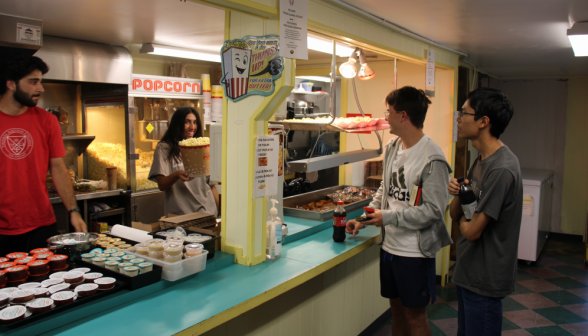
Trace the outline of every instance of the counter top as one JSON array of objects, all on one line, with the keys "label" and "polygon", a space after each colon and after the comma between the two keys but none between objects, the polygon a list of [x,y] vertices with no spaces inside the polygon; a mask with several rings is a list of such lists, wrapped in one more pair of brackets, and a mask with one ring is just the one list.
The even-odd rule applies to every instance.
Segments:
[{"label": "counter top", "polygon": [[[114,332],[118,334],[169,335],[181,332],[188,334],[199,334],[215,327],[305,282],[361,252],[376,243],[380,230],[374,226],[364,229],[355,237],[348,235],[344,243],[333,243],[331,229],[324,229],[299,239],[292,237],[288,244],[284,246],[281,259],[267,261],[257,266],[249,267],[232,263],[232,256],[217,252],[215,256],[216,262],[209,262],[205,271],[196,275],[174,282],[163,281],[132,292],[125,291],[114,297],[108,297],[87,305],[26,327],[14,330],[0,329],[0,335],[19,333],[35,334],[51,330],[49,334],[70,335],[102,335]],[[319,227],[331,227],[332,221],[309,223]],[[352,218],[356,213],[350,213],[348,217]]]},{"label": "counter top", "polygon": [[[122,189],[116,189],[114,190],[100,190],[92,192],[74,192],[77,201],[82,200],[93,199],[97,198],[114,196],[121,195],[121,192],[127,192]],[[57,193],[48,193],[51,204],[58,204],[63,202]]]}]

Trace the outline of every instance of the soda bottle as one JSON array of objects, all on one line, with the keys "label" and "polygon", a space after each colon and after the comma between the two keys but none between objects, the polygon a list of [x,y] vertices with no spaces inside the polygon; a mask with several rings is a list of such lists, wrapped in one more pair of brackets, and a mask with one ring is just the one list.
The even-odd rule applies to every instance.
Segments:
[{"label": "soda bottle", "polygon": [[343,201],[338,201],[337,206],[334,213],[333,220],[333,230],[334,228],[333,237],[334,242],[341,242],[345,241],[346,237],[345,228],[346,228],[347,216],[346,212],[343,206]]},{"label": "soda bottle", "polygon": [[476,197],[473,190],[471,186],[464,183],[465,181],[463,177],[461,177],[456,180],[461,184],[458,196],[465,216],[467,221],[470,221],[473,217],[474,214],[477,207],[477,202]]}]

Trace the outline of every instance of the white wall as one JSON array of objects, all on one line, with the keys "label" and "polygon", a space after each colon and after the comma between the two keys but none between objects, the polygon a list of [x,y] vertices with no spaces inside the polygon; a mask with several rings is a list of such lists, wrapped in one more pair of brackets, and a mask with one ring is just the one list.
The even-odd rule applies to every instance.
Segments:
[{"label": "white wall", "polygon": [[[424,132],[432,138],[442,149],[448,162],[451,162],[452,138],[452,122],[454,89],[453,84],[453,71],[436,68],[436,88],[435,97],[429,98],[432,102],[427,113],[424,126]],[[390,61],[383,62],[370,62],[370,66],[376,72],[376,76],[367,82],[356,80],[357,93],[364,113],[371,114],[373,118],[384,118],[386,109],[385,98],[394,88],[394,62]],[[425,90],[425,65],[398,60],[397,65],[397,72],[398,88],[405,86],[411,86]],[[378,148],[378,141],[375,134],[363,134],[359,135],[347,134],[347,151],[351,151],[363,148]],[[348,106],[347,113],[360,113],[353,94],[351,82],[348,86]],[[383,132],[383,146],[392,138],[396,137],[387,130]],[[351,165],[346,165],[346,183],[351,184],[352,169]]]},{"label": "white wall", "polygon": [[[519,80],[497,81],[492,86],[501,90],[512,102],[515,112],[512,120],[500,139],[507,145],[518,158],[521,168],[554,170],[554,177],[551,228],[551,232],[563,232],[561,226],[562,202],[562,192],[564,176],[564,158],[566,134],[566,118],[568,89],[567,81],[552,79],[542,80]],[[569,233],[582,234],[583,230],[579,232],[566,232]]]}]

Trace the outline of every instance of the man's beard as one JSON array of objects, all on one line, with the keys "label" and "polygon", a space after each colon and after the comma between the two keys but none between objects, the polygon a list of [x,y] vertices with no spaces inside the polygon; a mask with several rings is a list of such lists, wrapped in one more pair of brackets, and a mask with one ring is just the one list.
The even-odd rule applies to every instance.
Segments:
[{"label": "man's beard", "polygon": [[34,95],[28,96],[28,94],[21,90],[19,86],[17,85],[16,91],[13,96],[16,101],[22,105],[26,106],[27,107],[35,107],[38,103],[33,100],[33,96]]}]

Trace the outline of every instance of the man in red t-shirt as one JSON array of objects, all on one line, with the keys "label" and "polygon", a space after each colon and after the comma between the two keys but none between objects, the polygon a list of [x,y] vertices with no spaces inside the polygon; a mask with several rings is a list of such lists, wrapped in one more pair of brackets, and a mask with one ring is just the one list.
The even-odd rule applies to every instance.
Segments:
[{"label": "man in red t-shirt", "polygon": [[5,61],[0,64],[0,175],[3,181],[0,196],[0,257],[11,252],[27,252],[35,248],[46,247],[46,239],[57,234],[55,216],[49,200],[46,184],[47,171],[50,171],[55,187],[70,215],[70,222],[77,232],[87,232],[87,227],[81,216],[74,194],[70,177],[62,158],[65,153],[59,122],[52,114],[36,106],[40,96],[44,90],[41,83],[43,75],[48,72],[48,67],[40,58],[32,56],[22,56]]}]

